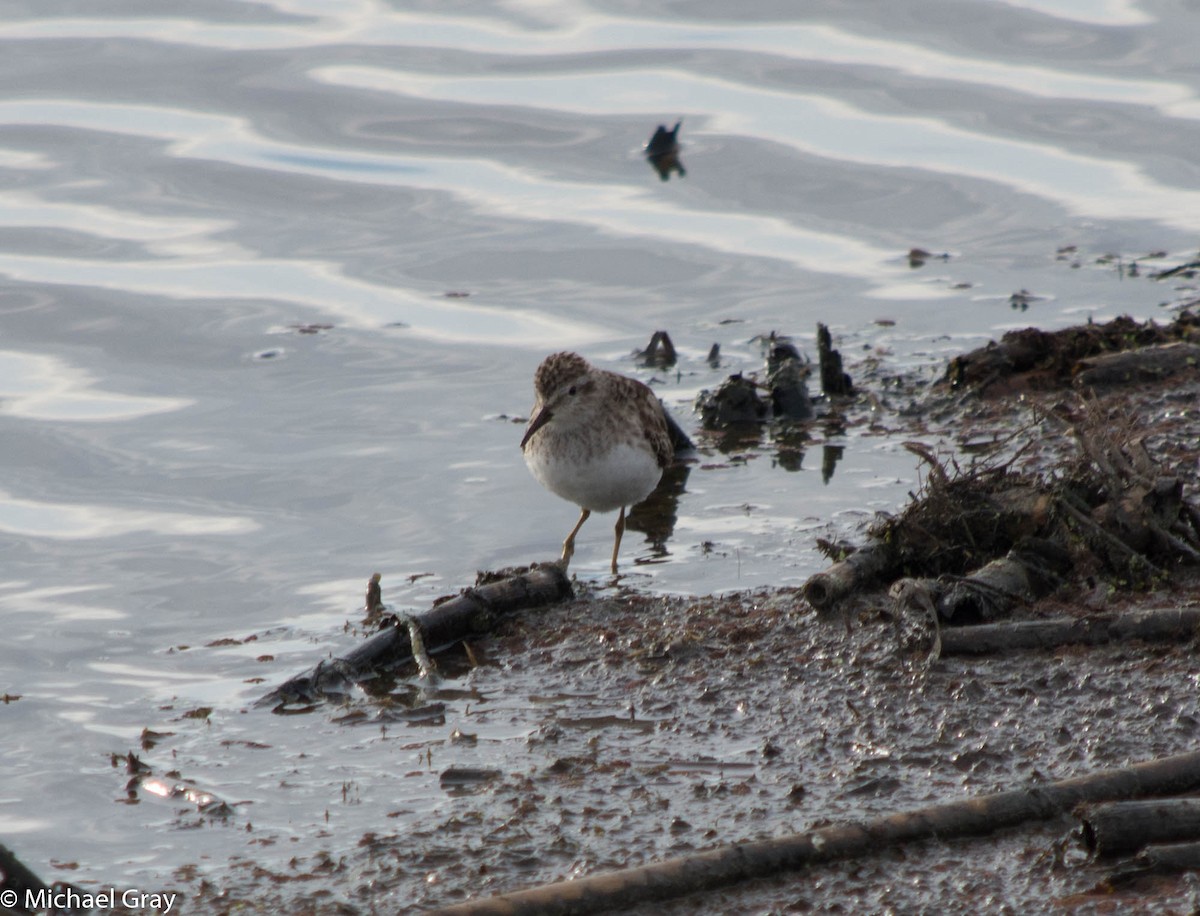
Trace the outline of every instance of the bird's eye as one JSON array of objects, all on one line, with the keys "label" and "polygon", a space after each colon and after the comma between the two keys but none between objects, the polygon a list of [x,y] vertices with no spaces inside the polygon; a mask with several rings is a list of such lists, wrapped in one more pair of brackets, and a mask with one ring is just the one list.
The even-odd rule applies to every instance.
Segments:
[{"label": "bird's eye", "polygon": [[569,395],[576,395],[577,391],[577,386],[573,385],[569,387],[568,392]]}]

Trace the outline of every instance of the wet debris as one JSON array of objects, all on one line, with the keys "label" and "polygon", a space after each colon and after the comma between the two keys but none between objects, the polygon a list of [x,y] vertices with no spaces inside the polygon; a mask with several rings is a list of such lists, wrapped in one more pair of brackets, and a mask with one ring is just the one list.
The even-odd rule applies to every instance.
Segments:
[{"label": "wet debris", "polygon": [[[854,388],[850,375],[844,371],[841,353],[832,347],[832,337],[826,325],[818,323],[817,328],[818,358],[822,391],[828,396],[850,396],[854,394]],[[886,320],[879,320],[878,324],[888,325]]]},{"label": "wet debris", "polygon": [[648,345],[642,350],[633,352],[635,359],[640,366],[665,369],[674,366],[677,361],[677,353],[669,334],[667,331],[659,330],[653,333]]},{"label": "wet debris", "polygon": [[381,585],[381,573],[376,572],[369,579],[364,608],[368,615],[382,612],[385,608],[382,600]]},{"label": "wet debris", "polygon": [[444,770],[439,777],[440,787],[452,795],[461,795],[472,794],[483,790],[490,783],[500,778],[502,774],[500,770],[487,768],[459,767],[455,766]]},{"label": "wet debris", "polygon": [[[1197,322],[1185,312],[1167,327],[1124,319],[1050,333],[1027,329],[951,362],[947,378],[998,389],[1006,371],[1023,366],[1046,387],[1053,380],[1087,390],[1047,409],[1035,407],[1032,426],[1009,434],[1010,446],[991,448],[992,456],[963,467],[916,440],[905,444],[922,462],[926,481],[901,514],[876,522],[858,550],[830,544],[834,564],[804,583],[804,596],[817,611],[850,617],[866,604],[892,620],[899,653],[928,667],[942,654],[1002,651],[1006,647],[1052,646],[1068,642],[1092,643],[1119,638],[1163,639],[1187,633],[1187,621],[1169,613],[1150,620],[1099,620],[1091,628],[1062,621],[1037,632],[1032,625],[959,636],[958,626],[989,624],[1037,606],[1044,598],[1077,595],[1083,613],[1097,590],[1145,589],[1170,583],[1184,571],[1200,568],[1200,511],[1183,476],[1185,470],[1170,458],[1174,451],[1194,449],[1194,439],[1174,447],[1157,433],[1154,419],[1129,408],[1126,400],[1116,395],[1100,400],[1100,383],[1161,382],[1168,374],[1131,369],[1124,357],[1137,354],[1136,367],[1172,365],[1176,374],[1189,373],[1190,386],[1170,393],[1188,404],[1197,398]],[[1055,439],[1056,458],[1039,457],[1036,470],[1017,470],[1017,461],[1047,437]],[[1083,356],[1106,347],[1133,346],[1142,341],[1150,346]],[[1147,445],[1153,438],[1160,446],[1155,455]]]},{"label": "wet debris", "polygon": [[126,755],[113,754],[111,759],[112,767],[121,767],[131,776],[125,786],[127,804],[137,804],[144,795],[161,799],[186,802],[207,817],[226,818],[234,813],[233,807],[213,793],[200,788],[196,784],[181,778],[177,772],[171,771],[161,776],[155,774],[152,768],[131,751]]},{"label": "wet debris", "polygon": [[294,330],[298,333],[304,335],[313,335],[333,329],[334,325],[327,323],[299,323],[288,325],[288,328]]},{"label": "wet debris", "polygon": [[668,181],[673,171],[677,172],[681,178],[687,175],[680,158],[681,146],[677,140],[682,121],[680,119],[669,131],[665,125],[660,124],[646,145],[644,152],[646,159],[662,181]]},{"label": "wet debris", "polygon": [[[840,859],[865,857],[884,849],[933,838],[942,844],[1059,817],[1079,803],[1100,803],[1131,795],[1148,796],[1165,790],[1200,789],[1200,753],[1190,753],[1051,782],[1040,778],[1026,787],[864,819],[818,826],[803,833],[725,845],[655,863],[571,879],[492,897],[480,897],[440,910],[448,916],[475,916],[503,912],[598,912],[624,910],[650,900],[665,901],[765,877],[775,878],[785,872],[823,868]],[[843,796],[887,796],[900,788],[900,781],[893,776],[869,777],[848,788]]]},{"label": "wet debris", "polygon": [[811,420],[814,415],[813,401],[806,384],[812,369],[788,337],[773,333],[755,338],[764,347],[766,354],[765,381],[761,383],[738,372],[731,375],[715,390],[702,390],[697,396],[694,406],[705,429],[712,431],[735,430],[739,427],[753,427],[773,420],[796,421]]},{"label": "wet debris", "polygon": [[930,260],[939,260],[944,262],[948,261],[951,257],[949,253],[933,254],[922,248],[914,247],[906,255],[910,268],[915,269],[921,268]]},{"label": "wet debris", "polygon": [[[980,393],[1003,394],[1017,390],[1058,388],[1091,369],[1104,369],[1104,359],[1086,366],[1083,361],[1122,352],[1135,351],[1177,342],[1200,345],[1200,321],[1190,310],[1184,310],[1169,323],[1161,325],[1152,320],[1142,323],[1124,315],[1102,324],[1089,323],[1051,332],[1028,328],[1007,332],[1002,338],[950,361],[942,380],[953,389],[969,389]],[[1164,357],[1161,351],[1151,351],[1122,364],[1117,375],[1107,372],[1105,384],[1116,379],[1134,381],[1140,378],[1162,378],[1167,364],[1187,369],[1190,350]],[[1150,368],[1144,370],[1132,368],[1140,361]],[[1089,383],[1080,381],[1079,387]]]},{"label": "wet debris", "polygon": [[272,706],[277,713],[285,714],[310,711],[323,699],[344,697],[355,687],[395,671],[399,666],[416,661],[430,675],[433,670],[431,656],[461,643],[465,639],[490,631],[505,614],[562,600],[572,595],[571,583],[560,565],[544,564],[480,575],[481,584],[436,603],[425,613],[395,618],[384,630],[341,657],[321,659],[311,671],[294,677],[258,700],[257,706]]},{"label": "wet debris", "polygon": [[946,628],[939,633],[943,655],[985,655],[1030,650],[1046,650],[1072,645],[1092,646],[1121,641],[1155,642],[1179,645],[1194,640],[1200,625],[1200,608],[1147,608],[1126,612],[1093,614],[1083,617],[1062,616],[1048,619],[1024,620],[974,626]]},{"label": "wet debris", "polygon": [[1200,259],[1191,260],[1171,268],[1165,269],[1151,274],[1151,279],[1160,280],[1177,278],[1194,279],[1200,272]]},{"label": "wet debris", "polygon": [[735,426],[765,422],[769,414],[769,403],[759,396],[759,385],[739,372],[731,375],[714,391],[702,390],[697,397],[694,407],[700,415],[702,424],[707,430],[723,430]]},{"label": "wet debris", "polygon": [[152,749],[163,740],[174,736],[174,732],[157,732],[148,728],[144,728],[139,739],[142,751],[148,751]]},{"label": "wet debris", "polygon": [[1094,387],[1160,381],[1172,376],[1187,372],[1196,372],[1200,365],[1200,345],[1181,341],[1149,346],[1135,350],[1107,353],[1081,359],[1077,364],[1074,384],[1080,387]]},{"label": "wet debris", "polygon": [[810,373],[809,366],[801,360],[793,348],[789,348],[792,353],[783,358],[778,357],[775,350],[772,354],[775,367],[769,370],[767,378],[772,414],[775,418],[800,421],[812,419],[814,415],[814,409],[807,385],[807,379]]},{"label": "wet debris", "polygon": [[[1102,857],[1134,852],[1159,844],[1187,843],[1200,849],[1200,798],[1170,798],[1164,799],[1110,802],[1086,807],[1081,811],[1082,839],[1090,854]],[[1200,856],[1196,856],[1196,864],[1200,866]]]},{"label": "wet debris", "polygon": [[1011,294],[1008,300],[1011,308],[1015,310],[1026,311],[1030,304],[1041,301],[1044,301],[1044,297],[1038,296],[1024,289],[1022,289]]}]

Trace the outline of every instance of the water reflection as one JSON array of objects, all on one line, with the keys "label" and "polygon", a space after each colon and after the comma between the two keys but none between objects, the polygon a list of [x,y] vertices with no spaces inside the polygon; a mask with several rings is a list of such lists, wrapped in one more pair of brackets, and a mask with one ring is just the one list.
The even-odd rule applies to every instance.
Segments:
[{"label": "water reflection", "polygon": [[833,477],[837,464],[844,456],[844,446],[838,445],[825,444],[822,449],[822,466],[821,470],[823,483],[828,484]]},{"label": "water reflection", "polygon": [[0,608],[6,616],[16,613],[32,614],[39,620],[60,620],[76,622],[91,621],[115,621],[129,616],[128,611],[77,601],[75,596],[94,593],[112,588],[105,585],[42,586],[28,588],[27,582],[9,581],[0,583]]},{"label": "water reflection", "polygon": [[646,500],[631,509],[627,515],[626,527],[643,533],[651,546],[651,554],[656,560],[667,556],[666,542],[672,537],[678,517],[680,499],[686,491],[686,483],[691,470],[691,462],[678,460],[665,470],[657,487]]},{"label": "water reflection", "polygon": [[5,350],[0,350],[0,412],[28,419],[84,422],[126,420],[182,409],[194,403],[191,399],[156,396],[125,395],[96,389],[94,380],[85,372],[49,355]]},{"label": "water reflection", "polygon": [[771,439],[773,447],[773,465],[789,472],[796,472],[803,469],[803,462],[806,452],[806,444],[812,439],[807,425],[784,422],[773,429]]},{"label": "water reflection", "polygon": [[259,525],[250,519],[234,516],[199,516],[180,513],[129,509],[111,505],[92,505],[50,502],[17,498],[0,489],[0,531],[15,535],[73,540],[119,536],[139,531],[146,531],[161,535],[191,536],[239,534],[257,530]]},{"label": "water reflection", "polygon": [[[1076,213],[1101,218],[1148,218],[1181,228],[1195,228],[1200,192],[1157,182],[1117,151],[1106,157],[1078,153],[1049,141],[1057,133],[1038,140],[1018,139],[990,131],[986,121],[964,126],[952,117],[875,111],[832,95],[824,95],[788,84],[764,85],[757,71],[753,82],[735,75],[626,68],[597,80],[594,74],[558,73],[554,80],[555,92],[570,100],[573,112],[590,117],[628,115],[631,101],[647,83],[656,86],[659,104],[685,98],[708,114],[703,126],[706,133],[752,137],[788,145],[799,153],[888,167],[913,168],[987,180],[1055,202]],[[323,67],[315,76],[331,84],[385,90],[447,103],[546,106],[545,78],[524,75],[476,77],[442,76],[372,67]],[[1180,116],[1198,106],[1194,94],[1182,86],[1155,87],[1172,100],[1172,113]]]}]

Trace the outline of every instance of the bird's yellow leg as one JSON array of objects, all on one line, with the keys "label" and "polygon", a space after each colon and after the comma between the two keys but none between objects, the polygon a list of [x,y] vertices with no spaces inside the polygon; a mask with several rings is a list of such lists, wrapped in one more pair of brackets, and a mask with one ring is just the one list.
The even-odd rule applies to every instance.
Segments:
[{"label": "bird's yellow leg", "polygon": [[574,552],[574,543],[577,534],[590,515],[590,510],[583,508],[576,524],[563,543],[561,560],[564,570],[566,569]]},{"label": "bird's yellow leg", "polygon": [[617,573],[617,561],[619,549],[625,527],[625,507],[621,507],[617,520],[615,528],[615,539],[612,557],[611,570],[614,575]]}]

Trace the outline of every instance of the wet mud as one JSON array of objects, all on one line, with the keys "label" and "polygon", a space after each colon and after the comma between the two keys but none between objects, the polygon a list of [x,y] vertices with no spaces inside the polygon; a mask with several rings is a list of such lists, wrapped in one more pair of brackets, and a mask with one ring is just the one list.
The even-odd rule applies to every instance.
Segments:
[{"label": "wet mud", "polygon": [[[433,778],[446,803],[420,809],[410,803],[377,804],[375,826],[350,844],[333,832],[326,852],[281,856],[275,837],[221,865],[219,883],[186,868],[176,875],[196,912],[417,912],[569,878],[645,864],[725,844],[764,839],[1094,772],[1193,750],[1200,732],[1195,641],[1071,646],[980,658],[915,655],[896,640],[896,614],[886,583],[854,595],[849,626],[814,612],[798,587],[693,598],[647,596],[616,581],[577,584],[574,599],[506,618],[496,630],[437,660],[437,675],[404,669],[335,707],[315,705],[305,715],[328,716],[365,742],[392,744],[397,770],[413,780]],[[1113,882],[1114,864],[1089,854],[1078,817],[1066,816],[980,839],[916,844],[634,911],[654,914],[836,912],[1192,911],[1200,886],[1188,873]],[[1141,380],[1100,392],[1060,385],[1003,398],[891,378],[891,396],[909,405],[883,418],[868,394],[838,406],[840,421],[919,442],[951,429],[963,462],[975,455],[1027,480],[1049,481],[1084,460],[1071,423],[1100,417],[1180,480],[1180,499],[1196,499],[1200,382],[1193,371],[1165,382]],[[1157,574],[1131,578],[1074,556],[1051,590],[1010,610],[1014,620],[1153,607],[1200,607],[1200,579],[1186,557],[1157,558]],[[869,389],[879,380],[867,373],[854,384]]]}]

